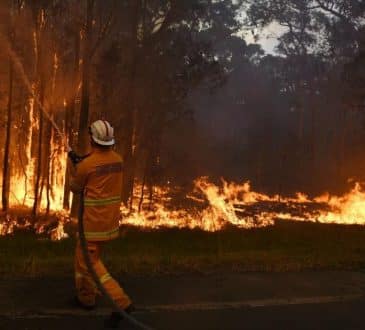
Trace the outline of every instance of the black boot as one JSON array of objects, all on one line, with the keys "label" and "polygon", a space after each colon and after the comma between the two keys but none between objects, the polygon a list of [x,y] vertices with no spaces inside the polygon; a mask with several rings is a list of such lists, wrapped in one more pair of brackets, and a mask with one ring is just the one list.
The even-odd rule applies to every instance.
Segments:
[{"label": "black boot", "polygon": [[[119,323],[123,320],[123,316],[118,312],[112,312],[110,316],[107,320],[104,321],[104,327],[107,328],[116,329],[119,327]],[[135,307],[131,304],[126,308],[123,310],[128,314],[130,314],[135,311]]]},{"label": "black boot", "polygon": [[70,301],[70,305],[75,308],[80,308],[89,311],[94,310],[96,307],[96,305],[87,305],[81,302],[77,296],[76,296]]}]

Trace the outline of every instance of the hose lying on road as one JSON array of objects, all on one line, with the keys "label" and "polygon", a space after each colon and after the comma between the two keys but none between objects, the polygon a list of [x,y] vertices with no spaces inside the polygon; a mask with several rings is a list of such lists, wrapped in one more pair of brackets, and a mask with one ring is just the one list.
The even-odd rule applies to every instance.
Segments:
[{"label": "hose lying on road", "polygon": [[104,296],[113,307],[115,311],[119,313],[123,318],[136,327],[143,330],[153,330],[152,328],[140,322],[126,313],[123,309],[119,307],[116,303],[111,297],[104,287],[96,273],[91,261],[87,248],[87,244],[84,231],[83,219],[84,209],[84,196],[82,192],[80,195],[80,203],[78,215],[78,230],[79,238],[84,259],[87,266],[88,270],[92,277],[97,287]]}]

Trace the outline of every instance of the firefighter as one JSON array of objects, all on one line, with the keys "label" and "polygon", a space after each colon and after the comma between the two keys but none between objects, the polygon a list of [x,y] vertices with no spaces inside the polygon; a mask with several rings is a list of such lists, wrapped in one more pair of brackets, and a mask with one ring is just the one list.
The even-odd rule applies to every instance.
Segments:
[{"label": "firefighter", "polygon": [[[102,284],[113,300],[124,310],[129,313],[134,309],[131,300],[118,283],[108,272],[100,258],[100,254],[104,243],[119,237],[119,226],[122,180],[122,158],[112,149],[115,143],[113,127],[105,120],[96,120],[89,128],[90,141],[92,152],[86,157],[79,157],[73,152],[68,153],[75,166],[71,180],[70,187],[73,193],[84,193],[84,213],[83,220],[88,252],[94,269]],[[75,261],[76,304],[85,309],[93,309],[98,291],[84,260],[79,240],[76,246]],[[119,314],[113,312],[110,318],[106,321],[106,325],[112,328],[117,327],[121,318]]]}]

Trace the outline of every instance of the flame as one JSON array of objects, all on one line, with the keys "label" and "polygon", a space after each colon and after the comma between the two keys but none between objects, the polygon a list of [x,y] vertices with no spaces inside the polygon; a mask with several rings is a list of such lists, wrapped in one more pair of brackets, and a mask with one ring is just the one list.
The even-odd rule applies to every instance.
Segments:
[{"label": "flame", "polygon": [[[28,118],[30,124],[27,134],[27,139],[25,147],[25,153],[26,163],[23,170],[17,169],[10,179],[10,206],[19,206],[32,207],[34,200],[34,191],[36,162],[36,158],[32,154],[33,140],[34,131],[39,128],[39,121],[34,118],[34,107],[35,101],[32,96],[29,101]],[[63,196],[65,177],[65,172],[67,160],[67,156],[64,144],[58,142],[56,134],[52,129],[50,144],[50,199],[51,209],[54,211],[59,211],[63,210]],[[44,192],[40,205],[41,209],[45,209],[47,204]]]},{"label": "flame", "polygon": [[[28,122],[30,123],[27,134],[27,139],[25,147],[25,157],[27,162],[25,165],[24,172],[20,171],[11,176],[10,181],[10,205],[20,205],[31,207],[33,199],[29,196],[32,196],[34,192],[32,191],[34,182],[35,165],[35,160],[32,156],[33,131],[38,129],[38,121],[34,119],[34,108],[35,102],[34,97],[29,98],[28,112]],[[35,90],[35,84],[33,84],[32,87],[33,93]]]},{"label": "flame", "polygon": [[[241,228],[255,228],[273,225],[276,219],[299,221],[309,221],[325,223],[356,224],[365,225],[365,192],[362,192],[360,184],[356,184],[355,189],[341,197],[331,196],[327,194],[311,199],[306,194],[298,192],[294,197],[283,198],[278,195],[268,195],[252,191],[249,182],[238,183],[229,183],[223,180],[221,186],[213,184],[206,178],[200,178],[195,181],[195,191],[185,197],[190,200],[200,205],[204,204],[204,208],[187,210],[172,210],[167,207],[169,188],[159,188],[156,193],[158,194],[158,201],[138,212],[137,202],[132,206],[132,210],[128,210],[124,207],[120,208],[123,216],[121,223],[146,228],[174,227],[191,229],[198,228],[207,231],[219,231],[227,225],[231,225]],[[269,205],[260,205],[260,203],[270,203],[278,206],[287,211],[271,211]],[[315,206],[313,210],[307,207],[309,205]],[[322,210],[329,207],[330,211]],[[140,190],[136,195],[140,195]]]},{"label": "flame", "polygon": [[365,192],[361,190],[361,185],[356,182],[354,187],[349,193],[339,197],[326,194],[316,199],[317,201],[326,202],[332,210],[328,212],[324,212],[318,217],[318,221],[324,223],[331,223],[352,224],[365,225]]},{"label": "flame", "polygon": [[[121,225],[128,225],[145,228],[157,229],[161,227],[199,229],[212,232],[220,230],[228,226],[233,226],[246,229],[264,227],[274,225],[276,219],[296,221],[313,221],[323,223],[356,224],[365,226],[365,191],[358,182],[352,190],[342,196],[333,196],[327,193],[315,198],[309,198],[306,194],[299,192],[292,197],[283,197],[277,194],[269,195],[252,190],[250,182],[235,183],[222,180],[220,184],[212,183],[206,176],[195,180],[192,191],[178,198],[172,198],[172,193],[179,191],[178,187],[172,187],[169,182],[165,187],[154,187],[152,191],[140,185],[136,187],[131,205],[121,207]],[[19,229],[30,229],[39,234],[46,234],[53,240],[59,240],[68,237],[63,226],[71,220],[67,211],[63,210],[63,200],[67,155],[64,144],[59,142],[58,132],[52,131],[50,142],[50,170],[49,174],[50,190],[49,196],[51,215],[41,215],[35,223],[28,215],[19,216],[16,212],[0,215],[0,236],[10,234]],[[19,209],[29,210],[32,206],[34,201],[34,191],[36,159],[32,153],[34,137],[34,132],[38,130],[39,124],[34,115],[34,98],[29,98],[27,111],[28,115],[29,127],[23,156],[26,160],[21,170],[17,169],[12,171],[10,202],[12,210]],[[41,211],[45,211],[47,206],[46,194],[44,191],[40,205]],[[179,202],[182,206],[177,206]]]},{"label": "flame", "polygon": [[[245,229],[263,227],[273,225],[276,219],[296,221],[314,221],[324,223],[357,224],[365,225],[365,192],[361,189],[361,185],[356,183],[354,188],[348,193],[339,197],[327,194],[311,199],[303,193],[297,193],[295,197],[281,198],[277,195],[268,195],[252,191],[249,181],[241,184],[227,182],[223,180],[221,185],[214,184],[206,178],[200,178],[195,181],[195,190],[185,197],[195,206],[183,208],[174,208],[170,205],[174,202],[170,195],[174,188],[168,187],[156,187],[153,192],[154,198],[152,202],[146,199],[141,203],[140,198],[142,191],[142,187],[138,186],[135,191],[135,197],[130,208],[121,205],[121,224],[153,229],[157,229],[161,227],[199,229],[212,232],[220,230],[229,225]],[[32,224],[29,219],[21,221],[8,215],[0,222],[0,235],[9,235],[16,229],[33,228],[37,234],[47,233],[51,239],[58,240],[68,237],[64,230],[64,226],[70,219],[66,211],[62,210],[63,177],[56,175],[52,182],[55,187],[52,194],[53,209],[57,214],[57,221],[42,220]],[[66,159],[57,156],[52,164],[55,169],[55,173],[64,168]],[[285,211],[274,211],[273,206],[279,206]],[[316,205],[315,210],[309,210],[305,205]],[[323,210],[324,206],[329,210]]]},{"label": "flame", "polygon": [[[296,221],[308,221],[324,223],[354,224],[365,225],[365,191],[362,191],[360,183],[356,183],[354,188],[348,193],[339,197],[327,194],[311,199],[306,194],[298,192],[294,197],[283,198],[278,195],[268,195],[252,191],[249,182],[238,183],[229,183],[223,180],[221,186],[213,184],[206,178],[200,178],[195,181],[194,194],[188,194],[187,198],[199,204],[206,204],[202,210],[169,210],[166,206],[166,196],[169,190],[160,188],[158,200],[163,202],[154,203],[152,208],[146,211],[136,212],[136,205],[132,206],[132,211],[128,211],[122,206],[123,219],[120,223],[147,228],[173,227],[184,228],[198,228],[208,231],[219,231],[227,225],[231,225],[241,228],[255,228],[273,225],[276,219]],[[269,210],[274,206],[280,206],[284,211]],[[269,205],[260,205],[263,203],[272,203]],[[309,206],[313,206],[312,210]]]}]

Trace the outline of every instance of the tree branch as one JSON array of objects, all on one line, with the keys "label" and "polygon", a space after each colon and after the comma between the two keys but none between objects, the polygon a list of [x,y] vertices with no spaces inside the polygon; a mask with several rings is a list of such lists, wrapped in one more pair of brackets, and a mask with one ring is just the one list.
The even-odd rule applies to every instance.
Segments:
[{"label": "tree branch", "polygon": [[316,2],[318,5],[318,7],[327,12],[330,13],[338,18],[347,22],[347,23],[351,23],[351,21],[348,17],[333,9],[333,6],[331,7],[326,6],[322,1],[323,0],[316,0]]}]

